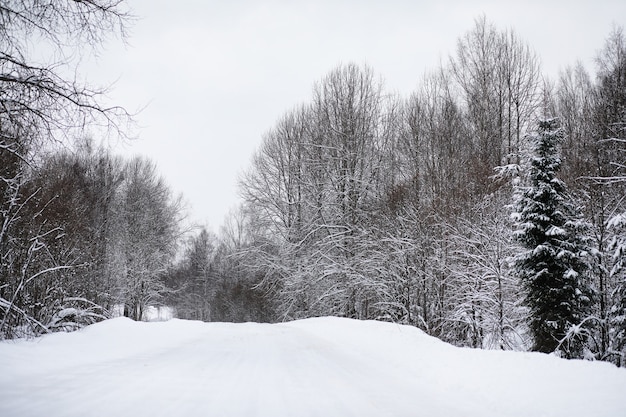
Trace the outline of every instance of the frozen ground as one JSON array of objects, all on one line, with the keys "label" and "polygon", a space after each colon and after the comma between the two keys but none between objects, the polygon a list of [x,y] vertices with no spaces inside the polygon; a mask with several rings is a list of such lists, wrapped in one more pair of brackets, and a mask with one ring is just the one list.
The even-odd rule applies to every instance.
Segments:
[{"label": "frozen ground", "polygon": [[427,336],[416,329],[387,323],[363,322],[334,318],[312,319],[282,324],[211,324],[178,320],[150,323],[135,323],[123,317],[93,325],[76,333],[47,335],[35,341],[0,342],[0,416],[82,416],[186,416],[323,416],[377,416],[462,416],[525,416],[596,416],[626,417],[626,369],[618,369],[609,364],[562,360],[549,355],[458,349]]}]

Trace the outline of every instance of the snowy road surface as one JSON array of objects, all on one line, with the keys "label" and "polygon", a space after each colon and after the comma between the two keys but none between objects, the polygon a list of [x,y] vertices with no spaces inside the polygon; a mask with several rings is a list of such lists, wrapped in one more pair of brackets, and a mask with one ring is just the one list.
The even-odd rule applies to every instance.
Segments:
[{"label": "snowy road surface", "polygon": [[365,322],[334,318],[312,319],[282,324],[214,324],[177,320],[159,323],[135,323],[123,317],[94,325],[76,333],[48,335],[36,341],[0,342],[0,416],[64,416],[186,416],[359,416],[464,416],[568,416],[626,416],[626,371],[605,363],[562,360],[549,355],[458,349],[425,335],[416,329],[387,323]]}]

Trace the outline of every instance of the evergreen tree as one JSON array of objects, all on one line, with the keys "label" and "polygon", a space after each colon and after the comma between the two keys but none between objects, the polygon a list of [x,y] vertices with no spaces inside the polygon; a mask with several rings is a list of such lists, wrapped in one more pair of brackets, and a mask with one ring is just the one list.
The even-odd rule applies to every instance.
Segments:
[{"label": "evergreen tree", "polygon": [[582,357],[585,336],[591,323],[588,315],[591,310],[593,291],[586,279],[589,266],[583,235],[584,225],[567,195],[566,185],[555,176],[561,165],[558,146],[564,135],[557,118],[539,121],[537,133],[530,136],[531,152],[526,186],[519,186],[516,195],[516,214],[517,228],[515,236],[524,249],[515,259],[516,274],[526,292],[525,301],[530,313],[529,326],[534,338],[533,350],[547,353],[559,350],[566,358]]}]

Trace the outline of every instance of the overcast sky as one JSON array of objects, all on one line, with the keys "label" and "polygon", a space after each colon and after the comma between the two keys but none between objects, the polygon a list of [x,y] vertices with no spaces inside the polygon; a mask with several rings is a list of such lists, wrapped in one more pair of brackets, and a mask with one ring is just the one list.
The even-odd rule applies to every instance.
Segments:
[{"label": "overcast sky", "polygon": [[539,55],[544,73],[556,78],[560,68],[580,60],[592,71],[594,57],[614,25],[626,26],[626,0],[569,1],[526,1],[322,0],[300,1],[176,0],[128,0],[133,12],[139,18],[132,28],[127,46],[111,41],[94,66],[89,64],[87,78],[98,84],[116,83],[109,95],[110,99],[132,111],[144,107],[136,119],[140,126],[137,141],[116,148],[116,153],[144,155],[156,162],[162,175],[175,193],[182,193],[190,208],[190,219],[217,231],[228,211],[238,204],[237,177],[246,168],[263,135],[287,110],[310,99],[313,84],[342,62],[367,63],[384,79],[387,89],[406,96],[415,90],[425,72],[436,67],[454,51],[457,39],[473,27],[475,18],[483,14],[500,29],[513,28]]}]

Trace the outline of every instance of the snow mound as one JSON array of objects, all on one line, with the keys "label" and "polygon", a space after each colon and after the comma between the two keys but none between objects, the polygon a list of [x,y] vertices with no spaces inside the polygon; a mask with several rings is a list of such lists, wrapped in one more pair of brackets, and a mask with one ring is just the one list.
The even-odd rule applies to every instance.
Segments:
[{"label": "snow mound", "polygon": [[416,328],[388,323],[326,317],[279,324],[243,324],[207,323],[179,320],[145,323],[118,318],[95,324],[73,333],[48,335],[32,341],[10,341],[0,343],[0,416],[102,416],[121,415],[144,416],[418,416],[625,416],[626,410],[623,395],[626,384],[626,371],[606,363],[564,360],[550,355],[465,349],[453,347],[425,334]]}]

